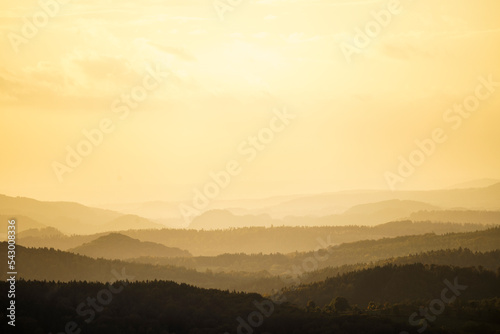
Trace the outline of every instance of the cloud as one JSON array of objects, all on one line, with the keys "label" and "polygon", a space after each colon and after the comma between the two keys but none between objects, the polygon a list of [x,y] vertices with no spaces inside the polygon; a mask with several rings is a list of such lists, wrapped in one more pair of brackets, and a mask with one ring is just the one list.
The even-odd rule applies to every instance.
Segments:
[{"label": "cloud", "polygon": [[161,51],[175,56],[185,61],[192,62],[198,60],[194,56],[185,50],[183,49],[170,46],[163,45],[159,43],[148,41],[147,43],[152,46]]},{"label": "cloud", "polygon": [[269,33],[265,32],[258,32],[260,33],[256,33],[251,36],[258,39],[260,39],[265,38],[269,36]]},{"label": "cloud", "polygon": [[65,55],[57,62],[40,61],[35,66],[27,66],[14,70],[0,69],[0,88],[5,96],[0,100],[7,104],[17,100],[19,105],[42,106],[53,108],[61,107],[74,109],[79,107],[92,106],[96,104],[108,104],[110,100],[127,88],[136,84],[142,77],[124,57],[119,56],[101,55],[95,52],[74,52]]},{"label": "cloud", "polygon": [[84,74],[91,79],[100,79],[114,77],[119,81],[125,79],[132,71],[132,67],[128,60],[121,56],[100,55],[95,53],[88,54],[75,54],[72,59],[68,59],[79,67]]},{"label": "cloud", "polygon": [[207,34],[207,31],[203,29],[196,29],[188,33],[191,35],[203,35]]},{"label": "cloud", "polygon": [[300,33],[296,32],[291,34],[285,39],[290,43],[302,43],[315,41],[320,39],[320,37],[318,36],[307,37],[305,33]]}]

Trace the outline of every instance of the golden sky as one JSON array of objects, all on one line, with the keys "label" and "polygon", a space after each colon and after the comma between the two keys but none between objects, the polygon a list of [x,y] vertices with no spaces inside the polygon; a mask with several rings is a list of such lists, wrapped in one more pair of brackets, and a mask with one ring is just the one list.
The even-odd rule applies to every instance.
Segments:
[{"label": "golden sky", "polygon": [[[474,95],[482,77],[500,83],[500,2],[496,0],[404,0],[398,1],[298,0],[243,0],[221,18],[214,6],[223,4],[207,0],[82,1],[22,0],[0,3],[0,90],[1,154],[0,193],[46,199],[75,200],[87,203],[186,199],[192,195],[194,186],[202,188],[210,179],[209,172],[223,170],[232,159],[240,163],[241,171],[220,194],[221,198],[237,198],[356,189],[389,189],[386,172],[397,173],[400,155],[407,158],[417,147],[414,141],[432,138],[433,129],[441,128],[446,138],[396,189],[426,189],[443,187],[477,178],[500,178],[499,131],[500,85],[469,115],[460,118],[446,111]],[[82,131],[103,127],[108,130],[78,165],[62,175],[54,171],[54,163],[67,166],[68,147],[75,150],[86,138]],[[255,158],[242,154],[251,137],[260,134],[285,109],[293,117],[267,144],[255,149]],[[366,47],[358,47],[348,62],[340,46],[356,46],[356,33],[378,24],[379,29]],[[146,98],[126,105],[122,97],[147,92]],[[391,14],[377,23],[372,13],[387,13],[390,8],[398,8]]]}]

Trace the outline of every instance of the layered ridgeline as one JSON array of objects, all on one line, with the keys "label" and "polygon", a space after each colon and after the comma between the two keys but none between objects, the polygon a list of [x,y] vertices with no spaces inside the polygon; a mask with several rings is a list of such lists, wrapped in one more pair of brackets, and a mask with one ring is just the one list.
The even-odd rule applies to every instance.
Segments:
[{"label": "layered ridgeline", "polygon": [[442,296],[441,292],[444,288],[459,287],[458,295],[461,301],[487,299],[500,296],[500,265],[497,271],[492,271],[481,268],[463,268],[447,266],[429,265],[424,265],[420,263],[415,264],[378,266],[371,268],[346,273],[318,282],[306,284],[290,288],[284,288],[282,292],[289,302],[305,307],[310,300],[317,306],[322,308],[330,304],[334,298],[341,296],[346,299],[352,305],[357,305],[361,308],[368,307],[371,302],[378,304],[399,303],[408,300],[425,303]]},{"label": "layered ridgeline", "polygon": [[[197,229],[209,229],[236,228],[254,226],[310,226],[375,225],[391,221],[409,219],[414,220],[427,220],[443,222],[461,222],[483,224],[497,224],[500,217],[500,205],[497,199],[500,197],[500,183],[483,188],[409,192],[389,192],[379,191],[343,192],[306,196],[296,196],[257,201],[222,201],[213,203],[213,207],[219,209],[203,213],[192,221],[190,227]],[[18,222],[18,232],[46,227],[56,228],[65,234],[93,234],[103,232],[133,229],[156,229],[166,227],[158,222],[169,222],[169,225],[181,226],[184,220],[177,211],[177,217],[172,215],[172,208],[179,206],[168,202],[166,213],[162,217],[161,210],[166,205],[150,204],[113,206],[115,208],[121,208],[122,212],[90,207],[72,202],[49,202],[20,197],[11,197],[0,194],[0,216],[4,217],[3,221],[14,217]],[[132,212],[146,215],[151,218],[145,218]],[[134,212],[133,207],[141,208]]]},{"label": "layered ridgeline", "polygon": [[[336,316],[327,313],[311,312],[293,306],[280,299],[275,302],[270,301],[257,294],[232,293],[227,291],[201,289],[183,284],[162,281],[134,282],[118,281],[111,285],[77,282],[63,283],[30,281],[18,281],[17,286],[19,292],[16,297],[16,302],[24,307],[17,307],[16,333],[61,333],[70,328],[72,333],[114,334],[157,333],[163,334],[178,333],[219,334],[224,333],[273,333],[277,334],[302,333],[332,333],[347,329],[349,333],[375,333],[398,334],[403,330],[410,331],[411,327],[405,320],[393,321],[385,316],[378,316],[367,312],[363,314]],[[0,328],[2,333],[11,331],[6,321],[2,321]],[[6,294],[1,294],[0,303],[7,305]],[[0,281],[0,288],[5,291],[8,283]],[[435,334],[444,332],[431,329],[427,333]]]},{"label": "layered ridgeline", "polygon": [[[236,270],[251,271],[260,271],[265,270],[275,275],[282,275],[294,266],[316,269],[346,265],[379,261],[384,259],[446,249],[452,249],[467,248],[473,251],[487,252],[499,249],[500,241],[500,227],[482,231],[459,233],[451,233],[442,235],[430,234],[398,237],[375,240],[365,240],[333,246],[324,245],[326,249],[309,252],[297,252],[285,254],[226,254],[213,257],[201,256],[186,258],[160,258],[144,257],[133,260],[142,263],[182,266],[199,270],[226,271]],[[308,270],[301,269],[294,271],[300,273]]]},{"label": "layered ridgeline", "polygon": [[317,282],[346,273],[374,267],[378,266],[415,264],[417,263],[427,265],[439,265],[444,266],[448,265],[454,267],[474,267],[483,268],[492,271],[496,271],[500,266],[500,249],[484,252],[474,252],[466,248],[460,248],[458,249],[448,249],[418,253],[405,256],[393,257],[373,262],[338,266],[339,267],[329,267],[304,273],[298,277],[295,281],[303,284]]},{"label": "layered ridgeline", "polygon": [[466,210],[481,210],[496,211],[500,210],[500,204],[498,200],[500,197],[500,182],[483,187],[471,185],[471,188],[463,189],[449,189],[425,191],[347,191],[314,195],[304,196],[288,200],[278,204],[259,209],[254,209],[251,211],[255,214],[267,213],[275,217],[298,216],[310,215],[313,216],[324,216],[337,214],[361,204],[373,203],[394,200],[423,202],[444,210],[447,209],[460,208]]},{"label": "layered ridgeline", "polygon": [[[114,279],[113,272],[119,272],[123,270],[131,276],[131,280],[169,280],[181,283],[185,283],[206,288],[213,288],[269,294],[286,286],[318,282],[337,275],[364,269],[391,264],[411,263],[436,264],[446,263],[448,258],[457,267],[482,267],[489,270],[496,270],[500,265],[500,250],[488,252],[472,252],[466,249],[423,253],[409,256],[383,260],[375,263],[360,263],[353,265],[346,265],[339,267],[329,267],[322,270],[304,271],[301,276],[292,279],[288,275],[276,276],[270,274],[266,271],[254,272],[237,271],[223,272],[201,271],[168,265],[151,265],[115,260],[95,259],[67,252],[50,249],[32,249],[19,246],[17,250],[17,258],[20,277],[31,280],[45,280],[66,282],[78,280],[101,282],[108,282]],[[292,274],[294,266],[301,266],[301,263],[291,264],[288,270]],[[3,273],[0,277],[5,280],[7,276]],[[5,247],[5,243],[1,243],[0,247]]]},{"label": "layered ridgeline", "polygon": [[465,209],[457,210],[443,209],[423,202],[404,200],[388,200],[380,202],[360,204],[352,207],[339,214],[320,216],[288,216],[281,218],[273,218],[268,214],[246,214],[238,215],[229,210],[212,210],[204,213],[197,217],[190,223],[189,228],[209,230],[213,229],[238,228],[252,226],[334,226],[361,225],[372,226],[392,221],[401,220],[442,222],[461,223],[500,224],[500,211],[477,210]]},{"label": "layered ridgeline", "polygon": [[[494,271],[500,264],[500,252],[498,248],[500,241],[500,228],[487,231],[443,235],[414,236],[352,243],[329,248],[318,253],[299,253],[262,255],[230,254],[214,257],[176,258],[141,258],[128,262],[97,259],[52,249],[28,249],[18,245],[17,257],[20,276],[29,279],[41,279],[67,281],[74,280],[105,281],[110,280],[112,270],[120,270],[124,268],[139,280],[163,279],[192,284],[205,287],[269,293],[286,285],[319,281],[339,274],[386,264],[409,264],[414,263],[455,265],[463,267],[480,266]],[[410,243],[415,251],[405,251],[404,247]],[[137,263],[146,259],[154,264]],[[1,247],[7,247],[4,242]],[[465,249],[459,247],[470,247]]]},{"label": "layered ridgeline", "polygon": [[[481,182],[472,182],[441,190],[425,191],[345,191],[312,195],[279,196],[259,199],[217,200],[211,202],[210,208],[218,210],[225,210],[237,216],[253,216],[253,220],[249,222],[250,226],[266,226],[267,223],[277,225],[298,224],[297,220],[293,219],[289,220],[285,217],[298,217],[301,225],[317,225],[317,222],[311,223],[311,218],[331,217],[330,224],[335,223],[345,224],[342,215],[356,206],[368,205],[373,207],[364,207],[372,211],[372,219],[367,218],[368,211],[357,212],[358,216],[352,216],[352,220],[347,224],[359,224],[364,221],[371,225],[386,222],[390,220],[401,220],[417,210],[453,210],[500,211],[500,204],[497,199],[500,198],[500,184],[498,180],[478,180]],[[155,202],[127,203],[116,205],[107,205],[106,208],[125,213],[142,216],[170,224],[173,217],[181,218],[179,214],[179,203],[156,201]],[[240,227],[245,218],[235,220],[215,221],[211,224],[202,227],[201,221],[193,222],[192,227],[208,229],[209,228]],[[230,217],[222,212],[221,218]]]},{"label": "layered ridgeline", "polygon": [[243,215],[238,215],[234,214],[229,210],[212,210],[204,213],[194,219],[188,227],[195,229],[211,229],[234,228],[253,226],[264,226],[268,227],[273,226],[333,226],[356,225],[375,225],[384,223],[390,221],[404,219],[415,213],[422,211],[427,211],[438,210],[438,207],[423,202],[394,200],[389,200],[381,202],[362,204],[350,208],[341,214],[329,215],[319,217],[313,216],[289,216],[282,218],[272,218],[267,214],[253,215],[249,214]]},{"label": "layered ridgeline", "polygon": [[[371,239],[375,240],[388,237],[425,234],[431,232],[438,234],[442,234],[454,232],[466,232],[486,229],[490,226],[479,224],[461,224],[399,221],[370,227],[366,226],[334,226],[312,227],[276,227],[268,228],[260,227],[204,231],[179,229],[139,230],[120,231],[120,233],[135,239],[162,244],[168,247],[174,247],[186,250],[194,255],[213,256],[228,253],[262,253],[266,254],[311,251],[321,247],[362,240]],[[88,235],[78,235],[68,236],[54,233],[52,228],[48,234],[45,229],[22,232],[18,235],[18,243],[28,247],[51,247],[63,250],[67,250],[92,241],[107,234],[103,233]]]},{"label": "layered ridgeline", "polygon": [[133,229],[157,229],[165,226],[155,223],[142,217],[134,215],[126,215],[113,211],[89,207],[73,202],[50,202],[40,201],[28,198],[0,195],[0,217],[4,223],[9,219],[15,218],[17,231],[20,232],[32,229],[38,229],[46,227],[50,227],[55,228],[65,234],[91,234],[108,231],[115,231]]},{"label": "layered ridgeline", "polygon": [[[109,282],[115,279],[113,273],[124,271],[130,276],[130,280],[144,281],[149,280],[167,280],[195,285],[200,287],[225,289],[254,292],[270,292],[274,289],[282,288],[284,284],[279,277],[273,277],[266,272],[256,273],[237,272],[221,273],[213,273],[209,271],[199,272],[193,269],[166,265],[161,266],[135,263],[117,260],[98,259],[58,250],[43,248],[26,248],[19,245],[16,249],[16,258],[18,277],[28,280],[42,280],[68,282],[73,281]],[[3,241],[0,245],[1,251],[6,250],[7,244]],[[1,273],[0,278],[4,280],[9,277],[5,273]]]}]

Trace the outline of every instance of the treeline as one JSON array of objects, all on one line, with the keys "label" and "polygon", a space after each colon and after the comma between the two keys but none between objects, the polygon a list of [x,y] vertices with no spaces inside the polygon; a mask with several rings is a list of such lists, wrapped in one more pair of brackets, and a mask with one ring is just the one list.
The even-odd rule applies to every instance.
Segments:
[{"label": "treeline", "polygon": [[[344,333],[393,334],[413,330],[408,323],[391,321],[388,316],[377,314],[340,315],[302,310],[280,300],[280,303],[273,303],[256,294],[232,293],[228,291],[199,289],[188,285],[162,281],[138,282],[118,281],[111,285],[97,283],[75,282],[64,283],[33,281],[18,281],[16,287],[16,333],[28,333],[32,334],[59,333],[66,331],[99,334],[173,333],[182,334],[260,333],[290,334],[317,333]],[[429,329],[428,334],[463,333],[456,331],[448,330],[444,327],[437,329]],[[2,334],[13,332],[3,320],[0,326]],[[0,297],[2,305],[8,304],[6,297],[3,293]],[[6,319],[5,308],[1,308],[0,314],[1,318]],[[0,282],[0,288],[6,290],[8,282]]]},{"label": "treeline", "polygon": [[[136,281],[154,280],[154,279],[174,281],[180,283],[185,283],[205,288],[213,288],[255,292],[267,292],[284,287],[284,283],[279,277],[273,276],[266,272],[251,273],[243,272],[214,273],[210,271],[199,272],[193,269],[168,265],[161,266],[146,264],[133,263],[117,260],[96,259],[59,250],[44,248],[27,248],[17,245],[16,252],[16,257],[18,276],[28,280],[51,280],[65,282],[76,280],[81,280],[93,282],[111,282],[114,278],[113,271],[121,272],[123,270]],[[0,249],[6,253],[7,243],[1,242]],[[8,277],[4,271],[0,276],[3,281]]]},{"label": "treeline", "polygon": [[[317,269],[347,265],[380,261],[385,259],[405,256],[444,249],[452,249],[467,248],[475,252],[485,252],[497,250],[500,244],[500,228],[494,228],[484,231],[439,235],[433,234],[406,236],[376,240],[366,240],[342,244],[317,252],[297,252],[286,254],[226,254],[213,257],[202,256],[186,258],[161,258],[143,257],[133,260],[133,262],[180,266],[200,270],[209,269],[216,272],[221,271],[252,271],[256,272],[265,270],[274,275],[282,275],[290,270],[292,266],[302,267],[306,262],[306,267]],[[463,261],[465,265],[474,265],[469,261],[480,260],[479,258],[470,259],[467,263],[463,255],[456,255],[462,259],[454,258],[449,260],[457,262]],[[487,262],[474,264],[493,266],[497,258],[493,254],[489,254]],[[437,255],[432,255],[432,257],[441,257],[436,264],[448,264],[445,254]],[[415,260],[415,262],[429,262],[424,258]]]},{"label": "treeline", "polygon": [[[365,226],[334,226],[312,227],[274,227],[268,228],[258,227],[205,231],[178,229],[146,230],[127,230],[120,233],[139,240],[158,243],[170,247],[175,247],[189,251],[192,255],[203,256],[214,256],[226,253],[244,253],[248,254],[259,253],[284,253],[310,251],[322,246],[322,242],[329,241],[334,244],[338,244],[369,239],[373,240],[390,237],[425,234],[431,232],[438,234],[468,232],[487,229],[489,227],[481,224],[458,224],[442,223],[399,221],[371,227]],[[28,247],[51,247],[63,250],[67,250],[91,241],[106,234],[66,236],[36,236],[32,233],[24,237],[21,233],[18,237],[19,244]]]},{"label": "treeline", "polygon": [[464,249],[460,248],[452,250],[449,249],[425,252],[400,257],[390,258],[373,262],[339,266],[340,267],[330,267],[310,272],[304,273],[300,278],[300,282],[305,283],[311,283],[325,280],[325,279],[349,272],[356,271],[373,267],[391,264],[398,265],[420,263],[426,265],[434,264],[437,265],[447,265],[459,267],[481,267],[488,270],[495,271],[500,267],[500,250],[485,252],[474,252],[466,248]]},{"label": "treeline", "polygon": [[[329,267],[340,266],[346,264],[351,264],[373,262],[382,260],[393,257],[398,257],[435,250],[467,248],[475,252],[485,252],[497,250],[500,244],[500,228],[497,227],[482,231],[463,233],[450,233],[442,235],[430,234],[390,238],[386,238],[379,240],[367,240],[344,244],[330,248],[328,251],[328,256],[321,261],[317,261],[319,269]],[[307,259],[314,258],[314,252],[297,253],[296,261],[304,263]]]},{"label": "treeline", "polygon": [[[457,299],[449,303],[443,302],[439,307],[439,299],[435,299],[433,303],[428,303],[427,308],[424,308],[421,301],[405,301],[393,304],[388,302],[382,303],[370,302],[365,308],[361,308],[357,305],[350,305],[348,301],[343,297],[336,297],[328,304],[320,308],[313,301],[309,301],[305,309],[309,312],[328,314],[333,316],[354,315],[385,316],[396,322],[408,323],[414,326],[411,332],[415,333],[426,332],[432,332],[432,329],[444,329],[448,332],[483,334],[492,333],[498,334],[500,327],[500,298],[496,297],[479,300],[470,300],[464,301]],[[434,307],[429,310],[429,306]]]},{"label": "treeline", "polygon": [[[465,249],[432,251],[404,257],[392,258],[370,263],[360,263],[309,271],[304,270],[302,276],[294,280],[285,275],[280,276],[273,275],[264,270],[255,272],[237,271],[216,272],[211,270],[196,270],[183,267],[168,265],[157,265],[136,263],[114,260],[96,259],[67,252],[47,248],[35,249],[18,246],[17,251],[17,266],[20,277],[33,280],[52,280],[66,282],[74,280],[83,280],[97,282],[107,282],[113,279],[112,270],[120,271],[124,269],[137,281],[158,279],[174,281],[180,283],[186,283],[206,288],[213,288],[262,293],[270,293],[297,282],[304,283],[318,282],[337,275],[387,264],[410,264],[414,263],[435,264],[450,264],[455,266],[466,267],[476,266],[495,271],[500,265],[500,250],[482,253]],[[232,263],[241,260],[241,265],[245,266],[245,259],[251,259],[255,265],[260,258],[266,265],[270,265],[273,259],[281,260],[285,258],[287,262],[280,263],[281,267],[292,273],[294,267],[302,266],[300,262],[294,262],[287,256],[279,254],[273,255],[260,255],[228,254],[221,256]],[[6,250],[6,243],[0,243],[0,250]],[[3,280],[8,277],[3,272],[0,276]]]},{"label": "treeline", "polygon": [[329,304],[335,297],[343,297],[352,305],[356,305],[360,308],[366,308],[372,303],[380,304],[389,303],[400,303],[406,301],[416,301],[422,305],[427,305],[432,300],[441,298],[441,293],[444,288],[451,290],[450,286],[459,286],[459,299],[463,301],[488,299],[494,297],[500,297],[500,270],[495,272],[479,268],[464,268],[445,266],[416,264],[406,265],[394,265],[390,264],[342,274],[335,277],[331,277],[323,281],[309,284],[303,284],[296,287],[288,287],[283,289],[283,294],[291,303],[304,307],[311,301],[321,308]]},{"label": "treeline", "polygon": [[462,210],[443,210],[441,211],[421,211],[412,213],[409,218],[414,221],[427,221],[441,222],[464,223],[475,223],[479,222],[485,224],[494,224],[498,225],[500,222],[500,211],[484,211]]}]

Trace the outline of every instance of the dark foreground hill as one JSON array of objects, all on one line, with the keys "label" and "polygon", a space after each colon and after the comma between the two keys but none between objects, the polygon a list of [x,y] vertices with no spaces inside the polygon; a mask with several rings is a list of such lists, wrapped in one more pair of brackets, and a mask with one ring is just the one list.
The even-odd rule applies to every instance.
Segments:
[{"label": "dark foreground hill", "polygon": [[305,306],[309,301],[313,301],[317,306],[322,307],[328,304],[335,298],[340,296],[346,298],[350,303],[365,307],[372,302],[378,304],[391,303],[398,303],[411,300],[422,301],[424,305],[434,299],[441,298],[444,287],[451,291],[450,286],[458,286],[460,301],[485,299],[495,297],[500,297],[500,267],[497,272],[476,268],[461,268],[448,266],[424,265],[419,263],[404,265],[388,265],[381,267],[376,267],[347,273],[329,278],[324,281],[284,289],[283,295],[291,302],[298,305]]},{"label": "dark foreground hill", "polygon": [[[327,311],[323,312],[316,309],[301,309],[289,304],[282,296],[270,301],[257,294],[232,293],[228,291],[202,289],[166,281],[134,282],[120,280],[111,284],[76,282],[64,283],[33,281],[17,281],[16,286],[16,328],[10,327],[4,319],[0,326],[1,333],[89,333],[96,334],[175,333],[180,334],[265,333],[282,334],[323,333],[398,334],[404,331],[413,332],[417,329],[411,326],[406,315],[396,317],[390,314],[383,314],[377,310],[360,310],[355,312]],[[473,330],[481,327],[481,333],[494,333],[495,321],[484,318],[484,314],[493,317],[498,310],[494,307],[487,310],[481,303],[483,316],[474,315],[467,308],[449,307],[453,311],[442,315],[438,327],[431,323],[426,332],[430,334],[463,333],[479,333],[475,331],[463,331],[463,317],[475,320]],[[1,305],[7,305],[6,293],[0,296]],[[8,282],[0,282],[0,288],[6,292]],[[6,320],[6,309],[1,308],[0,316]],[[123,278],[127,277],[127,273],[119,273]]]}]

